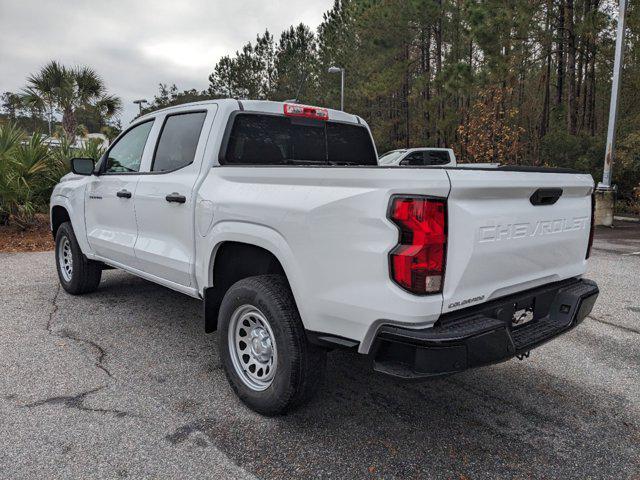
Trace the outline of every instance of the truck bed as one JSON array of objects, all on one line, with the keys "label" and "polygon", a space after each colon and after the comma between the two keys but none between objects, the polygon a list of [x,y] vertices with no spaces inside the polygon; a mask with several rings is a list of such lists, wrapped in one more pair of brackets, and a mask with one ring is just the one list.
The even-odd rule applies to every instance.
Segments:
[{"label": "truck bed", "polygon": [[[305,325],[310,331],[329,332],[360,343],[361,352],[369,348],[372,333],[382,324],[399,324],[417,328],[433,325],[443,313],[553,281],[580,276],[585,271],[591,201],[592,180],[590,176],[572,174],[556,170],[515,167],[484,170],[455,168],[333,166],[232,166],[214,167],[199,190],[214,204],[215,229],[223,230],[238,221],[252,225],[247,238],[267,235],[270,241],[260,238],[260,245],[283,253],[281,260],[288,276]],[[395,194],[425,195],[447,199],[448,221],[446,268],[443,294],[415,296],[399,288],[389,277],[389,254],[398,242],[398,227],[387,218],[390,197]],[[563,193],[554,205],[533,206],[529,198],[540,188],[560,188]],[[508,226],[519,230],[507,240],[490,234]],[[578,221],[579,225],[556,232],[552,225],[559,220]],[[196,248],[210,248],[203,239]],[[533,229],[520,238],[524,227]],[[550,226],[552,234],[544,234]]]}]

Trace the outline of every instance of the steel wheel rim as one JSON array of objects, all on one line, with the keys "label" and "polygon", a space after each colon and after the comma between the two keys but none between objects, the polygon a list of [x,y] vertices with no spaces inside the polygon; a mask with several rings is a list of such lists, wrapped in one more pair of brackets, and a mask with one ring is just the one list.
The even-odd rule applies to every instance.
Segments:
[{"label": "steel wheel rim", "polygon": [[277,348],[272,328],[263,313],[253,305],[244,305],[237,308],[231,316],[228,333],[228,347],[235,372],[247,387],[255,391],[262,391],[268,388],[271,384],[275,375],[277,366]]},{"label": "steel wheel rim", "polygon": [[73,256],[71,248],[71,244],[68,237],[64,236],[60,242],[58,246],[58,261],[60,269],[61,274],[63,278],[66,282],[70,282],[72,278],[73,270]]}]

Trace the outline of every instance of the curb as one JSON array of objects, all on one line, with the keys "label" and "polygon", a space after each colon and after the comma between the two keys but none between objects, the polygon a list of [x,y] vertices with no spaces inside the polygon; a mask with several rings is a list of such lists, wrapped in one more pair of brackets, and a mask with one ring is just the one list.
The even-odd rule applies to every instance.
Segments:
[{"label": "curb", "polygon": [[623,216],[614,216],[614,220],[629,222],[640,222],[640,218]]}]

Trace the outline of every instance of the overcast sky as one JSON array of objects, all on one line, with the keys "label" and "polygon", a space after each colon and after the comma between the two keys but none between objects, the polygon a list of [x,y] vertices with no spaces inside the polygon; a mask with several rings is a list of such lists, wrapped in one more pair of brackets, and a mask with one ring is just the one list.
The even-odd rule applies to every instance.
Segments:
[{"label": "overcast sky", "polygon": [[321,21],[323,12],[331,7],[333,0],[156,0],[150,1],[128,0],[85,1],[73,0],[0,0],[0,91],[20,91],[28,74],[38,71],[41,66],[54,59],[68,65],[82,64],[93,67],[104,79],[110,92],[123,98],[124,110],[120,117],[124,126],[132,119],[138,107],[130,102],[139,98],[153,99],[159,82],[177,85],[181,89],[206,89],[209,76],[217,60],[225,54],[231,54],[267,28],[277,37],[289,25],[304,22],[314,30]]}]

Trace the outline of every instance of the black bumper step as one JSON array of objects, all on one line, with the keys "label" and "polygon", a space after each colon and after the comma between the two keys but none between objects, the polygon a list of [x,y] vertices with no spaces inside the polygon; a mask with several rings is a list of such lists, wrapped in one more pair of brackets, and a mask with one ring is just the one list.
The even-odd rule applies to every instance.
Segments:
[{"label": "black bumper step", "polygon": [[[541,318],[537,321],[512,330],[511,334],[516,350],[522,350],[536,346],[578,324],[589,314],[598,295],[597,287],[594,282],[580,281],[559,289],[555,301],[559,307],[559,311],[555,311],[552,305],[551,312],[545,317]],[[583,300],[593,297],[585,303]],[[581,307],[582,312],[578,311]]]},{"label": "black bumper step", "polygon": [[[374,358],[374,369],[394,376],[406,378],[421,378],[449,374],[480,366],[499,362],[527,352],[576,326],[590,313],[599,292],[596,283],[586,279],[572,279],[523,292],[445,315],[433,328],[416,330],[393,326],[384,326],[379,331],[370,355]],[[532,311],[533,318],[527,323],[519,326],[512,323],[517,311],[527,308]]]}]

